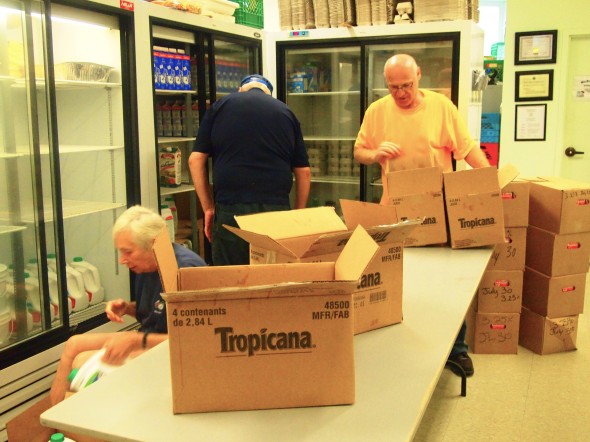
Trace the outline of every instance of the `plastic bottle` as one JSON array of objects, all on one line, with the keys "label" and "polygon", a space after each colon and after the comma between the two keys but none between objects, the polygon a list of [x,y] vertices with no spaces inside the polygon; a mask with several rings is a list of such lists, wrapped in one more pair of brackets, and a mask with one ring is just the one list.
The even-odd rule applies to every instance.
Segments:
[{"label": "plastic bottle", "polygon": [[104,299],[104,289],[101,285],[100,276],[97,268],[81,257],[74,257],[74,258],[70,265],[75,269],[79,271],[82,275],[85,290],[88,294],[89,298],[89,304],[92,305],[102,302]]},{"label": "plastic bottle", "polygon": [[192,118],[193,132],[192,136],[196,137],[198,133],[199,125],[199,107],[198,102],[196,99],[192,104],[191,108],[192,114]]},{"label": "plastic bottle", "polygon": [[169,102],[165,102],[161,107],[162,111],[163,136],[167,137],[171,137],[173,132],[172,123],[172,110],[171,106]]},{"label": "plastic bottle", "polygon": [[73,378],[70,383],[70,390],[75,391],[79,391],[84,388],[85,388],[111,372],[118,367],[102,362],[101,360],[105,352],[105,349],[101,349],[89,358],[77,371],[74,375],[70,374]]},{"label": "plastic bottle", "polygon": [[171,242],[174,242],[175,236],[174,218],[173,217],[172,212],[168,206],[169,205],[162,205],[160,209],[162,218],[165,220],[166,224],[169,234]]},{"label": "plastic bottle", "polygon": [[172,136],[181,137],[183,133],[182,114],[182,107],[180,102],[176,101],[172,104],[171,109],[172,131]]},{"label": "plastic bottle", "polygon": [[49,442],[76,442],[72,439],[68,438],[63,435],[63,433],[55,433],[50,437]]},{"label": "plastic bottle", "polygon": [[57,266],[56,257],[55,253],[49,253],[47,256],[47,263],[48,269],[49,269],[54,272],[57,272]]},{"label": "plastic bottle", "polygon": [[[40,324],[42,316],[41,314],[42,308],[41,297],[41,293],[38,278],[31,274],[25,271],[24,276],[25,289],[27,294],[27,308],[31,314],[34,324]],[[52,322],[56,316],[56,308],[50,308],[49,313]]]},{"label": "plastic bottle", "polygon": [[68,296],[71,301],[73,311],[79,311],[88,307],[89,303],[89,297],[84,288],[84,283],[82,275],[79,271],[68,265],[66,265],[66,273]]},{"label": "plastic bottle", "polygon": [[157,136],[163,136],[164,132],[163,127],[163,115],[162,104],[161,102],[157,102],[155,107],[156,117],[156,130]]},{"label": "plastic bottle", "polygon": [[174,198],[171,196],[165,197],[164,204],[168,206],[172,213],[174,221],[174,227],[176,232],[178,229],[178,213]]}]

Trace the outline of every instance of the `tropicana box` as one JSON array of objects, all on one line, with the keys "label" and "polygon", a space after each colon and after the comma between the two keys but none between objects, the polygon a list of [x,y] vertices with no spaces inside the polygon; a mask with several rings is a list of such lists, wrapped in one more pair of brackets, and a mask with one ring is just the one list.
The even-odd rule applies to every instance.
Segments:
[{"label": "tropicana box", "polygon": [[517,176],[518,172],[514,166],[508,165],[498,170],[494,167],[490,167],[443,173],[445,199],[451,246],[454,249],[484,246],[503,243],[505,238],[503,205],[501,197],[501,190]]},{"label": "tropicana box", "polygon": [[[353,294],[354,300],[354,330],[355,334],[402,322],[403,260],[403,242],[407,235],[418,225],[419,221],[408,221],[396,224],[397,218],[394,207],[346,200],[340,200],[347,223],[343,222],[332,207],[319,207],[286,211],[270,212],[235,217],[240,229],[224,226],[250,243],[250,264],[260,264],[293,262],[325,262],[337,260],[354,231],[347,226],[350,212],[361,213],[375,224],[372,228],[365,227],[368,222],[360,223],[367,231],[378,251],[364,271]],[[357,219],[354,227],[360,224]]]},{"label": "tropicana box", "polygon": [[389,199],[387,203],[396,207],[397,215],[400,220],[422,218],[422,224],[416,227],[406,239],[404,246],[421,246],[435,244],[443,244],[447,242],[447,231],[443,193],[443,177],[441,169],[437,167],[413,169],[390,172],[386,174]]},{"label": "tropicana box", "polygon": [[173,413],[181,413],[353,404],[355,396],[355,376],[353,350],[353,325],[352,294],[362,273],[379,248],[360,226],[353,234],[336,262],[178,268],[170,242],[165,231],[155,240],[154,249],[162,282],[167,309],[173,403]]}]

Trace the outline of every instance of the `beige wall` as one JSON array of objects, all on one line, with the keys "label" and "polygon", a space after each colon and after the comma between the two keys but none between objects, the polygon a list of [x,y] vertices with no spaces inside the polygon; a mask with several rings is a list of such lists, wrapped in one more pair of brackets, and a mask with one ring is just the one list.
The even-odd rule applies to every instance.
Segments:
[{"label": "beige wall", "polygon": [[[502,102],[502,117],[500,149],[500,164],[512,163],[516,165],[524,176],[545,175],[559,175],[560,162],[563,158],[562,131],[566,74],[566,55],[568,36],[572,33],[588,33],[588,17],[590,17],[590,0],[569,0],[562,2],[531,0],[507,0],[504,75],[504,82]],[[514,98],[515,90],[514,83],[515,71],[541,70],[544,69],[554,69],[553,100],[547,102],[546,141],[514,142],[515,103]],[[514,65],[515,32],[550,30],[558,30],[557,64]]]}]

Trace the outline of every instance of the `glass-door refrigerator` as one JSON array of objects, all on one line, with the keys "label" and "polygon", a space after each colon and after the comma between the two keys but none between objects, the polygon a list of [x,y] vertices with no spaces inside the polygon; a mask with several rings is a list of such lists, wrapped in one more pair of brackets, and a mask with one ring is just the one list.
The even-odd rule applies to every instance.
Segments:
[{"label": "glass-door refrigerator", "polygon": [[[141,101],[146,97],[154,98],[150,104],[145,99],[145,107],[140,104],[140,124],[150,124],[150,114],[153,109],[152,126],[141,131],[142,158],[155,158],[150,167],[142,168],[142,202],[155,208],[159,207],[164,217],[171,209],[173,222],[169,229],[174,231],[173,239],[198,253],[210,263],[210,247],[203,233],[203,213],[195,193],[188,166],[188,159],[195,143],[200,121],[212,103],[224,96],[237,91],[241,78],[249,74],[262,72],[260,31],[240,25],[226,23],[222,29],[209,27],[210,22],[197,15],[184,13],[145,3],[136,5],[136,32],[138,44],[137,74]],[[139,38],[147,31],[150,38]],[[180,64],[180,69],[175,69],[175,63]]]},{"label": "glass-door refrigerator", "polygon": [[382,188],[380,165],[360,166],[353,158],[353,148],[365,110],[374,101],[388,94],[383,74],[385,62],[395,54],[406,53],[415,57],[422,70],[421,88],[433,90],[446,95],[457,105],[462,116],[467,121],[473,137],[478,140],[481,106],[472,93],[472,75],[483,63],[483,32],[471,21],[458,21],[445,23],[422,23],[418,24],[306,30],[304,34],[294,31],[273,32],[266,35],[276,49],[276,80],[279,98],[290,106],[300,120],[309,157],[312,174],[312,185],[308,206],[333,205],[341,216],[338,199],[358,199],[371,202],[380,202]]},{"label": "glass-door refrigerator", "polygon": [[60,344],[73,334],[102,328],[113,331],[129,326],[108,324],[104,311],[106,301],[117,298],[130,299],[130,276],[127,268],[119,263],[111,234],[114,221],[138,195],[137,187],[134,98],[130,69],[133,57],[131,40],[132,16],[129,12],[100,3],[88,1],[79,7],[59,2],[0,0],[0,353],[1,387],[9,398],[12,393],[26,399],[25,389],[38,392],[49,386],[52,372],[61,352]]}]

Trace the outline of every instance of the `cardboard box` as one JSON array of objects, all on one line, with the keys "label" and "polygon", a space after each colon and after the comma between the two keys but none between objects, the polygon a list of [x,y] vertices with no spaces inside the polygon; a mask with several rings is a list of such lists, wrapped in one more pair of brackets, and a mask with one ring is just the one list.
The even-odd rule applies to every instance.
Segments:
[{"label": "cardboard box", "polygon": [[226,228],[250,243],[250,264],[261,264],[321,261],[315,256],[323,256],[323,261],[335,261],[345,244],[345,240],[350,234],[346,225],[338,216],[333,207],[328,206],[286,211],[270,212],[235,217],[240,229],[225,225]]},{"label": "cardboard box", "polygon": [[481,354],[516,354],[518,350],[520,319],[520,313],[481,313],[474,310],[473,305],[466,317],[467,328],[466,341],[471,352]]},{"label": "cardboard box", "polygon": [[438,167],[426,168],[388,172],[386,176],[389,198],[389,204],[396,208],[398,220],[404,220],[420,218],[423,220],[421,225],[415,228],[413,232],[406,238],[404,246],[421,246],[433,244],[443,244],[447,242],[447,232],[443,192],[443,180],[441,171]]},{"label": "cardboard box", "polygon": [[540,177],[529,180],[530,184],[529,224],[554,233],[561,234],[590,231],[590,183],[583,182],[554,177]]},{"label": "cardboard box", "polygon": [[516,178],[516,179],[504,186],[501,192],[504,214],[504,221],[505,227],[528,227],[529,209],[529,188],[530,184],[528,181]]},{"label": "cardboard box", "polygon": [[495,167],[489,167],[445,173],[443,175],[447,216],[452,248],[466,248],[497,244],[502,242],[504,238],[504,217],[502,200],[500,196],[500,189],[514,179],[519,172],[512,166],[507,166],[497,171]]},{"label": "cardboard box", "polygon": [[516,228],[506,228],[504,242],[500,243],[495,246],[487,266],[488,270],[524,270],[526,257],[526,249],[527,227],[518,227]]},{"label": "cardboard box", "polygon": [[523,305],[537,314],[551,318],[555,318],[574,315],[583,313],[586,277],[586,273],[554,277],[550,277],[534,270],[528,267],[524,273]]},{"label": "cardboard box", "polygon": [[522,304],[523,284],[523,270],[486,270],[483,275],[477,290],[477,312],[482,313],[520,313]]},{"label": "cardboard box", "polygon": [[578,323],[579,316],[575,315],[558,318],[548,318],[531,311],[523,306],[521,313],[521,318],[519,338],[519,344],[524,347],[540,355],[576,350],[576,346]]},{"label": "cardboard box", "polygon": [[588,270],[588,264],[590,257],[590,232],[563,234],[556,234],[530,225],[527,230],[526,266],[545,274],[549,276],[560,276],[572,274],[586,273]]},{"label": "cardboard box", "polygon": [[343,223],[332,207],[323,207],[277,212],[271,212],[235,217],[240,229],[224,226],[250,243],[250,264],[309,262],[327,262],[336,260],[346,245],[354,227],[359,226],[374,225],[365,229],[379,249],[364,271],[354,292],[354,332],[359,333],[402,322],[403,262],[403,243],[408,234],[421,222],[416,220],[395,224],[390,223],[397,219],[394,207],[348,200],[339,200],[348,224]]},{"label": "cardboard box", "polygon": [[6,422],[6,430],[9,442],[47,442],[55,432],[60,432],[65,436],[77,442],[102,442],[102,440],[93,437],[62,431],[58,431],[41,425],[40,416],[52,406],[50,397],[49,394],[36,398],[27,403],[33,404],[15,417]]},{"label": "cardboard box", "polygon": [[335,263],[314,263],[178,268],[165,230],[155,241],[154,248],[167,304],[167,312],[174,413],[278,408],[346,404],[354,403],[353,311],[352,294],[363,271],[379,248],[362,227],[358,227]]}]

